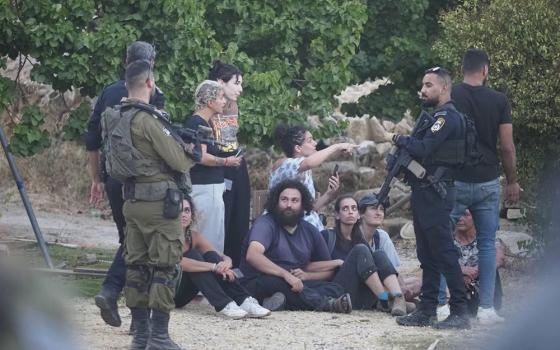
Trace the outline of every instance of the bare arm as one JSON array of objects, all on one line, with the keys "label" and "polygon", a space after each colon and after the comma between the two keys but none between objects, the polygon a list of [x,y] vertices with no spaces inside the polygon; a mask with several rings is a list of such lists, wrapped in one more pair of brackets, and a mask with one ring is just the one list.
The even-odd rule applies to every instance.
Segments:
[{"label": "bare arm", "polygon": [[332,155],[340,151],[344,151],[348,153],[351,153],[353,149],[358,146],[350,143],[338,143],[330,146],[320,151],[318,151],[307,157],[305,159],[300,165],[298,172],[303,172],[308,170],[319,166],[325,161]]},{"label": "bare arm", "polygon": [[338,259],[335,260],[321,261],[317,261],[311,262],[303,269],[295,269],[289,272],[302,280],[331,280],[334,276],[336,268],[342,265],[345,261]]},{"label": "bare arm", "polygon": [[340,259],[334,259],[336,260],[322,261],[317,261],[311,262],[306,266],[304,270],[308,272],[320,272],[333,271],[344,263],[344,261]]},{"label": "bare arm", "polygon": [[511,203],[515,203],[519,201],[520,186],[517,182],[516,169],[516,152],[513,140],[513,129],[512,124],[506,123],[508,124],[500,124],[499,129],[499,137],[501,157],[507,182],[506,189],[506,200]]},{"label": "bare arm", "polygon": [[239,166],[241,161],[242,157],[230,156],[225,158],[219,157],[212,155],[207,152],[207,145],[201,143],[202,155],[200,163],[206,166]]},{"label": "bare arm", "polygon": [[181,260],[180,264],[183,271],[188,272],[213,272],[215,264],[213,263],[202,261],[192,259],[184,257]]},{"label": "bare arm", "polygon": [[496,250],[496,267],[497,269],[504,266],[505,264],[505,249],[503,245],[503,244],[499,243]]},{"label": "bare arm", "polygon": [[296,269],[291,271],[292,275],[302,280],[302,281],[307,280],[325,280],[327,281],[332,279],[334,275],[334,270],[329,271],[315,272],[308,272],[300,269]]},{"label": "bare arm", "polygon": [[104,196],[104,185],[101,180],[101,176],[99,166],[99,150],[93,151],[88,151],[88,157],[89,171],[92,182],[90,190],[90,196],[89,203],[95,206],[99,206],[103,200]]},{"label": "bare arm", "polygon": [[315,201],[313,206],[315,211],[318,211],[329,203],[333,200],[338,190],[340,185],[339,178],[338,174],[335,176],[331,176],[329,179],[329,183],[326,191]]},{"label": "bare arm", "polygon": [[294,276],[288,271],[282,268],[274,263],[264,255],[265,251],[265,247],[260,243],[256,241],[252,241],[249,245],[246,258],[248,263],[260,272],[282,278],[292,287],[292,291],[299,292],[303,289],[303,282],[298,278]]},{"label": "bare arm", "polygon": [[230,257],[222,253],[217,251],[217,250],[203,235],[198,232],[193,232],[192,234],[193,244],[193,248],[197,249],[202,255],[210,251],[216,252],[223,260],[223,261],[219,263],[218,270],[220,272],[224,272],[232,268],[232,261]]}]

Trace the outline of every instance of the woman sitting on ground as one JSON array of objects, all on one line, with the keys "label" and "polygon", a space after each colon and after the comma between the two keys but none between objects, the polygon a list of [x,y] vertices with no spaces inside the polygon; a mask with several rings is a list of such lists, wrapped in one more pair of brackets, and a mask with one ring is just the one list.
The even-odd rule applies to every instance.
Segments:
[{"label": "woman sitting on ground", "polygon": [[348,293],[350,293],[354,309],[372,309],[377,306],[379,310],[390,313],[395,316],[401,316],[414,310],[414,304],[405,302],[397,277],[397,272],[385,253],[381,251],[373,251],[366,242],[360,229],[358,207],[357,201],[350,195],[345,195],[338,198],[335,203],[336,224],[334,229],[326,230],[322,232],[333,260],[339,260],[343,261],[332,281],[343,286]]},{"label": "woman sitting on ground", "polygon": [[188,197],[183,200],[183,210],[181,218],[181,223],[185,236],[185,244],[183,257],[180,264],[183,272],[180,283],[176,288],[175,301],[176,307],[182,307],[187,304],[201,291],[216,311],[229,318],[238,319],[246,317],[258,318],[268,316],[271,312],[259,305],[257,300],[250,296],[246,289],[239,284],[235,274],[231,268],[232,264],[231,259],[216,250],[203,235],[191,229],[195,214],[192,200]]},{"label": "woman sitting on ground", "polygon": [[[302,126],[296,126],[288,127],[281,125],[276,128],[274,133],[276,142],[280,145],[287,158],[280,159],[273,165],[273,169],[269,179],[269,190],[282,181],[288,179],[298,179],[305,185],[313,198],[316,198],[316,193],[312,177],[312,173],[311,169],[318,167],[331,156],[340,152],[345,152],[350,154],[356,145],[349,143],[341,143],[332,145],[320,151],[315,150],[317,143],[310,132]],[[326,191],[320,197],[315,200],[313,209],[309,214],[305,216],[305,220],[312,224],[321,231],[324,227],[318,215],[318,211],[332,201],[339,187],[339,178],[337,173],[329,178],[329,184]]]}]

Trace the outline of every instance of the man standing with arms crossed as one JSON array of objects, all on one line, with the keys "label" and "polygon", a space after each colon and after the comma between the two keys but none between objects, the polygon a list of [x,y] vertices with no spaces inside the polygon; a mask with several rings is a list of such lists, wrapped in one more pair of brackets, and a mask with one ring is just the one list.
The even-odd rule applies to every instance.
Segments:
[{"label": "man standing with arms crossed", "polygon": [[466,209],[470,210],[476,226],[479,255],[480,287],[480,303],[477,318],[481,324],[486,325],[504,321],[496,313],[493,305],[496,268],[496,254],[495,237],[499,222],[500,190],[498,167],[498,154],[496,146],[499,137],[501,158],[507,182],[505,190],[505,200],[511,203],[518,202],[521,189],[516,179],[516,154],[513,139],[511,109],[509,101],[505,95],[486,86],[490,62],[488,55],[481,49],[468,49],[464,56],[462,64],[463,82],[453,87],[451,96],[458,110],[474,120],[478,136],[478,147],[483,156],[481,162],[475,166],[463,168],[455,174],[456,201],[451,216],[454,223],[462,216]]}]

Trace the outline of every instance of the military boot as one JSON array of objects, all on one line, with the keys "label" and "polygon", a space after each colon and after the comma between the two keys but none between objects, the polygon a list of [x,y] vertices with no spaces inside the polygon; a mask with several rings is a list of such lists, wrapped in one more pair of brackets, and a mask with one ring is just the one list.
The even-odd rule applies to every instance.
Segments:
[{"label": "military boot", "polygon": [[338,313],[351,313],[352,309],[351,299],[349,293],[345,293],[340,297],[336,299],[334,298],[328,298],[326,307],[324,311],[326,311]]},{"label": "military boot", "polygon": [[182,350],[179,346],[170,339],[168,332],[168,328],[170,316],[169,313],[158,310],[152,309],[151,324],[151,331],[147,346],[146,346],[145,350]]},{"label": "military boot", "polygon": [[437,321],[436,316],[432,316],[424,312],[420,309],[416,309],[416,310],[408,315],[404,316],[396,317],[396,321],[399,325],[406,326],[412,326],[425,327],[430,326]]},{"label": "military boot", "polygon": [[117,300],[119,296],[119,293],[115,292],[113,288],[103,285],[100,292],[94,297],[95,303],[99,307],[101,316],[105,323],[111,326],[116,327],[120,327],[121,323],[121,319],[118,311]]},{"label": "military boot", "polygon": [[432,327],[436,329],[471,329],[469,316],[466,314],[461,315],[455,314],[450,314],[445,320],[433,324]]},{"label": "military boot", "polygon": [[133,330],[133,338],[130,350],[144,350],[146,347],[150,333],[149,328],[148,322],[149,318],[148,315],[148,310],[144,308],[130,308],[132,318],[131,325],[134,325]]}]

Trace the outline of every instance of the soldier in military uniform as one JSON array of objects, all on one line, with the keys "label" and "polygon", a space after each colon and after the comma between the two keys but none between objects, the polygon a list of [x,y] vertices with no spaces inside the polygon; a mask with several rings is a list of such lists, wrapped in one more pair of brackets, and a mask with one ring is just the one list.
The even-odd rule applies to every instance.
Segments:
[{"label": "soldier in military uniform", "polygon": [[[92,182],[90,193],[90,203],[97,206],[102,202],[105,190],[112,211],[112,215],[118,230],[119,238],[119,247],[99,293],[95,297],[95,303],[100,309],[102,319],[108,324],[115,327],[119,327],[121,322],[117,306],[117,301],[124,286],[126,275],[126,270],[123,253],[124,245],[125,219],[122,212],[124,201],[122,195],[122,183],[116,179],[107,175],[104,170],[100,169],[100,150],[102,146],[101,114],[108,108],[120,105],[122,98],[128,95],[124,80],[119,80],[104,88],[97,99],[91,116],[87,126],[86,141],[86,148],[88,152],[89,165]],[[128,46],[126,56],[126,64],[139,60],[149,60],[153,65],[156,54],[154,47],[148,43],[141,41],[135,41]],[[150,104],[162,109],[164,105],[164,97],[161,91],[156,87],[155,94],[150,97]]]},{"label": "soldier in military uniform", "polygon": [[[134,329],[132,349],[175,349],[179,348],[168,336],[169,311],[174,308],[174,279],[176,275],[176,267],[181,258],[184,239],[182,233],[179,215],[181,211],[182,199],[175,179],[177,173],[187,173],[194,162],[187,157],[184,146],[173,137],[172,132],[159,121],[156,113],[147,112],[145,108],[154,92],[155,84],[150,62],[141,60],[128,64],[126,72],[126,81],[129,97],[124,100],[120,109],[123,119],[130,113],[135,114],[130,123],[130,135],[133,146],[141,156],[134,171],[145,175],[135,176],[124,183],[124,203],[123,211],[126,221],[125,248],[125,261],[127,266],[126,281],[124,292],[127,305],[131,310]],[[148,327],[149,309],[151,309],[151,333]]]},{"label": "soldier in military uniform", "polygon": [[[457,155],[464,151],[465,129],[464,131],[461,116],[456,110],[450,97],[452,83],[450,75],[445,69],[437,67],[426,71],[423,79],[421,92],[424,107],[434,107],[433,121],[429,123],[414,136],[392,135],[393,142],[405,149],[426,168],[427,174],[422,180],[411,178],[407,179],[412,187],[412,196],[411,200],[414,228],[416,236],[417,254],[423,270],[421,300],[418,309],[411,314],[397,319],[398,324],[406,326],[432,326],[439,329],[454,328],[471,328],[467,314],[467,304],[466,293],[458,260],[458,254],[453,244],[449,216],[454,204],[455,194],[453,186],[452,170],[458,165]],[[444,275],[448,283],[451,294],[450,304],[451,312],[450,317],[436,324],[435,320],[440,272]]]}]

